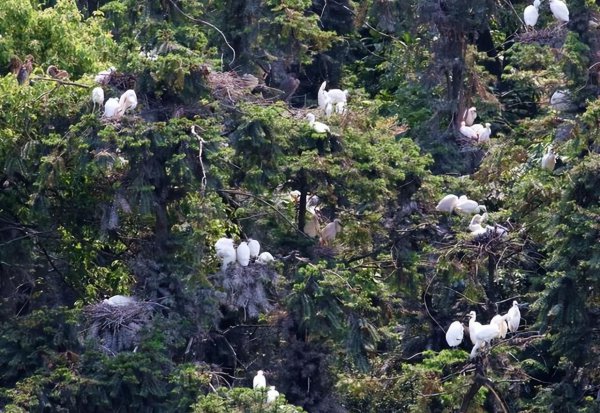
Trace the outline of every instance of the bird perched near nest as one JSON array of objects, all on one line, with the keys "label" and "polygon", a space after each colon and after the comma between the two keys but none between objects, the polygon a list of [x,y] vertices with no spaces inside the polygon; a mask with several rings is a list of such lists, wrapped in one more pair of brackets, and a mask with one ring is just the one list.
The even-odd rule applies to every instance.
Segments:
[{"label": "bird perched near nest", "polygon": [[548,146],[547,152],[542,158],[541,163],[541,167],[549,171],[553,171],[555,167],[556,163],[556,155],[553,150],[552,146]]},{"label": "bird perched near nest", "polygon": [[452,194],[448,194],[443,197],[439,202],[435,209],[438,211],[443,212],[447,212],[451,213],[458,202],[459,198],[456,195]]},{"label": "bird perched near nest", "polygon": [[256,258],[259,256],[260,250],[260,243],[256,240],[249,238],[247,243],[249,248],[250,258]]},{"label": "bird perched near nest", "polygon": [[104,106],[104,112],[103,117],[106,119],[117,119],[119,118],[121,114],[119,109],[120,109],[119,101],[115,98],[111,98],[106,101],[106,102]]},{"label": "bird perched near nest", "polygon": [[477,133],[472,127],[468,126],[467,126],[465,121],[461,121],[461,126],[459,130],[462,135],[473,140],[477,141],[478,137]]},{"label": "bird perched near nest", "polygon": [[520,322],[521,316],[518,302],[515,300],[512,305],[508,312],[503,316],[507,323],[509,331],[513,333],[517,332]]},{"label": "bird perched near nest", "polygon": [[266,388],[266,379],[262,370],[259,370],[253,380],[253,389],[262,389]]},{"label": "bird perched near nest", "polygon": [[530,27],[534,27],[537,22],[539,16],[539,12],[540,0],[535,0],[533,4],[526,7],[523,15],[525,24]]},{"label": "bird perched near nest", "polygon": [[133,304],[137,302],[135,298],[133,297],[120,295],[116,295],[104,300],[103,299],[103,303],[113,306],[125,306]]},{"label": "bird perched near nest", "polygon": [[550,0],[549,3],[550,9],[555,18],[561,23],[565,23],[569,22],[569,11],[567,5],[561,0]]},{"label": "bird perched near nest", "polygon": [[465,111],[463,116],[463,120],[467,126],[469,126],[473,125],[475,120],[477,117],[477,112],[476,107],[470,107]]},{"label": "bird perched near nest", "polygon": [[309,126],[310,126],[318,133],[326,133],[330,132],[330,130],[329,126],[323,123],[316,121],[315,115],[311,113],[306,114],[306,118],[309,122]]},{"label": "bird perched near nest", "polygon": [[238,263],[243,267],[244,267],[248,266],[250,258],[250,250],[248,244],[245,242],[241,242],[237,248],[236,251],[236,258]]},{"label": "bird perched near nest", "polygon": [[51,77],[58,80],[68,80],[70,75],[69,74],[66,70],[62,70],[58,69],[56,65],[49,65],[46,71],[46,74]]},{"label": "bird perched near nest", "polygon": [[119,103],[119,109],[121,114],[124,114],[128,110],[133,110],[137,106],[138,102],[136,94],[134,90],[129,89],[120,96]]},{"label": "bird perched near nest", "polygon": [[464,336],[464,327],[460,321],[454,321],[449,327],[446,333],[446,341],[450,347],[455,347],[461,344]]},{"label": "bird perched near nest", "polygon": [[100,87],[95,87],[92,91],[93,112],[94,111],[97,104],[100,107],[102,107],[104,103],[104,92],[102,88]]},{"label": "bird perched near nest", "polygon": [[33,70],[33,56],[31,55],[27,55],[25,59],[25,62],[19,67],[17,75],[17,80],[19,84],[20,85],[24,85]]},{"label": "bird perched near nest", "polygon": [[279,396],[279,392],[276,390],[275,386],[270,386],[268,393],[267,391],[267,396],[266,403],[269,404],[275,401],[278,397]]},{"label": "bird perched near nest", "polygon": [[334,219],[334,221],[326,225],[321,231],[320,236],[321,234],[320,243],[322,245],[326,245],[328,246],[332,244],[336,237],[338,233],[342,232],[342,225],[340,219]]},{"label": "bird perched near nest", "polygon": [[222,266],[221,271],[225,272],[229,264],[236,261],[236,251],[233,245],[233,239],[227,238],[220,238],[215,244],[215,249],[218,257],[222,262]]},{"label": "bird perched near nest", "polygon": [[268,252],[261,252],[256,261],[258,263],[262,264],[266,264],[274,261],[274,259],[273,255]]},{"label": "bird perched near nest", "polygon": [[483,143],[489,141],[491,136],[491,124],[489,123],[485,123],[485,125],[484,129],[478,132],[478,143]]}]

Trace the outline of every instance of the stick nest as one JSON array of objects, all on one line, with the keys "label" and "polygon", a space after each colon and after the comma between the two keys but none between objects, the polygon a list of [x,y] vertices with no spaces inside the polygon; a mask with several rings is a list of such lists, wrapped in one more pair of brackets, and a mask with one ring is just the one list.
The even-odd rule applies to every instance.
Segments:
[{"label": "stick nest", "polygon": [[537,43],[543,46],[544,45],[554,48],[561,48],[566,40],[567,32],[566,25],[554,27],[521,33],[516,35],[516,40],[517,42],[526,44]]}]

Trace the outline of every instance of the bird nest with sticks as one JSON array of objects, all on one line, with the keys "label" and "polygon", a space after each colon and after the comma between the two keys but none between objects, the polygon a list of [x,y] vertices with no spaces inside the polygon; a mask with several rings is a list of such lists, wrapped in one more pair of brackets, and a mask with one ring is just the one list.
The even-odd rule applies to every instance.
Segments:
[{"label": "bird nest with sticks", "polygon": [[278,99],[285,93],[281,90],[269,87],[263,84],[261,80],[254,76],[249,74],[240,75],[233,71],[227,72],[220,72],[210,71],[206,76],[207,82],[213,96],[223,104],[232,105],[242,101],[257,103],[268,103]]},{"label": "bird nest with sticks", "polygon": [[549,46],[553,48],[561,48],[565,42],[568,31],[565,25],[543,29],[524,32],[516,35],[516,40],[518,43],[529,44],[536,43],[543,46]]},{"label": "bird nest with sticks", "polygon": [[140,342],[140,332],[142,328],[149,324],[152,318],[153,308],[151,304],[146,302],[134,302],[127,305],[115,306],[101,301],[101,303],[90,305],[84,308],[83,313],[87,323],[86,339],[96,341],[104,352],[114,355],[119,352],[133,350]]}]

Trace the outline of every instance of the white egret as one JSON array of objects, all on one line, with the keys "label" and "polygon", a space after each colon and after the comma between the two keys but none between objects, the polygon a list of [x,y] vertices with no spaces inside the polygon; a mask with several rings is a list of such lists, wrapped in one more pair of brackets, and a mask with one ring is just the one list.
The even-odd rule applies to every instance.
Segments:
[{"label": "white egret", "polygon": [[482,131],[478,133],[478,142],[480,143],[489,141],[491,136],[491,124],[489,123],[485,123],[485,127]]},{"label": "white egret", "polygon": [[330,102],[331,104],[330,99],[327,91],[325,91],[326,83],[328,82],[324,81],[321,85],[319,89],[317,97],[318,99],[318,105],[321,110],[326,111],[326,107]]},{"label": "white egret", "polygon": [[457,213],[466,215],[475,213],[486,212],[486,207],[483,205],[479,205],[476,201],[470,200],[465,196],[463,194],[458,200],[454,208]]},{"label": "white egret", "polygon": [[137,106],[138,102],[136,94],[134,90],[130,89],[121,95],[119,102],[119,109],[121,114],[123,114],[129,109],[133,110]]},{"label": "white egret", "polygon": [[470,354],[470,358],[473,359],[476,355],[478,349],[490,343],[492,339],[499,337],[499,330],[497,326],[489,324],[487,325],[482,325],[476,330],[475,335],[475,344]]},{"label": "white egret", "polygon": [[484,125],[480,124],[474,124],[470,126],[472,130],[474,130],[478,136],[485,128],[484,129]]},{"label": "white egret", "polygon": [[332,104],[344,103],[344,105],[347,101],[348,95],[349,94],[348,90],[333,89],[329,89],[331,90],[327,91],[329,97]]},{"label": "white egret", "polygon": [[333,112],[333,106],[329,101],[326,105],[325,110],[325,114],[327,118],[329,118]]},{"label": "white egret", "polygon": [[461,344],[464,336],[464,327],[460,321],[454,321],[449,327],[446,333],[446,341],[450,347],[455,347]]},{"label": "white egret", "polygon": [[233,239],[227,238],[220,238],[215,245],[215,249],[218,257],[222,262],[222,272],[226,271],[228,265],[231,263],[236,261],[236,251],[233,244]]},{"label": "white egret", "polygon": [[260,250],[260,243],[256,240],[250,238],[248,242],[248,245],[250,254],[250,258],[256,258],[259,256]]},{"label": "white egret", "polygon": [[463,116],[463,119],[466,125],[469,126],[473,125],[474,122],[477,117],[477,112],[476,107],[469,107],[465,112]]},{"label": "white egret", "polygon": [[506,321],[505,321],[503,316],[497,314],[492,319],[491,318],[490,325],[494,325],[498,328],[499,334],[499,338],[505,338],[508,330],[508,327]]},{"label": "white egret", "polygon": [[120,117],[121,113],[119,109],[119,101],[115,98],[109,98],[106,102],[104,106],[104,112],[103,117],[107,119],[111,119],[113,118],[117,119]]},{"label": "white egret", "polygon": [[323,123],[316,121],[315,115],[311,113],[306,114],[306,119],[309,121],[309,125],[318,133],[325,133],[330,132],[330,130],[329,126]]},{"label": "white egret", "polygon": [[476,141],[478,140],[478,136],[476,132],[470,126],[466,126],[466,122],[462,120],[461,125],[461,126],[459,130],[462,135],[468,138],[472,139]]},{"label": "white egret", "polygon": [[469,330],[469,337],[472,343],[476,345],[476,340],[475,335],[478,329],[482,326],[481,323],[477,322],[476,319],[476,315],[475,311],[471,311],[470,313],[469,311],[469,322],[468,326]]},{"label": "white egret", "polygon": [[521,317],[518,302],[514,300],[512,306],[504,317],[508,325],[508,329],[513,333],[517,331],[519,326]]},{"label": "white egret", "polygon": [[339,102],[337,103],[336,104],[336,113],[341,114],[343,114],[345,110],[346,102]]},{"label": "white egret", "polygon": [[266,388],[266,379],[262,370],[259,370],[253,380],[253,389],[257,389]]},{"label": "white egret", "polygon": [[109,82],[111,75],[117,70],[113,67],[111,67],[107,70],[105,70],[98,73],[95,77],[95,82],[99,84],[105,85]]},{"label": "white egret", "polygon": [[136,299],[133,297],[120,295],[116,295],[104,300],[103,299],[103,303],[113,306],[125,306],[130,305],[136,303]]},{"label": "white egret", "polygon": [[92,91],[93,111],[95,111],[95,106],[97,105],[100,107],[102,107],[104,103],[104,92],[102,88],[100,87],[95,87]]},{"label": "white egret", "polygon": [[266,403],[268,404],[274,402],[278,397],[279,396],[279,392],[276,390],[275,386],[270,386],[268,391],[267,394],[267,398]]},{"label": "white egret", "polygon": [[305,234],[312,238],[319,236],[320,232],[320,227],[317,215],[313,214],[310,219],[306,222],[303,231]]},{"label": "white egret", "polygon": [[227,247],[233,247],[234,243],[233,239],[229,238],[219,238],[215,244],[215,249],[218,250]]},{"label": "white egret", "polygon": [[542,158],[541,163],[541,167],[550,171],[553,171],[555,167],[556,163],[556,155],[553,151],[552,147],[550,146],[547,151],[547,152]]},{"label": "white egret", "polygon": [[336,235],[342,231],[342,225],[340,219],[334,219],[334,221],[328,224],[321,230],[320,237],[320,245],[331,245],[336,237]]},{"label": "white egret", "polygon": [[474,215],[472,218],[468,228],[471,231],[471,235],[476,236],[482,235],[486,233],[487,233],[487,229],[481,225],[486,219],[487,221],[487,213],[484,213],[483,216],[479,214]]},{"label": "white egret", "polygon": [[256,261],[257,262],[261,264],[266,264],[274,261],[274,257],[268,252],[261,252]]},{"label": "white egret", "polygon": [[560,22],[565,23],[569,22],[569,11],[567,5],[561,0],[550,0],[549,3],[550,9],[555,18]]},{"label": "white egret", "polygon": [[533,5],[530,5],[525,8],[523,15],[526,26],[534,27],[536,24],[539,17],[539,7],[540,3],[539,0],[535,0]]},{"label": "white egret", "polygon": [[459,198],[455,195],[451,194],[448,194],[441,199],[435,209],[438,211],[443,212],[447,212],[451,213],[458,202]]},{"label": "white egret", "polygon": [[250,250],[248,244],[245,242],[241,242],[238,246],[236,250],[236,258],[238,263],[243,267],[244,267],[248,266],[250,258]]}]

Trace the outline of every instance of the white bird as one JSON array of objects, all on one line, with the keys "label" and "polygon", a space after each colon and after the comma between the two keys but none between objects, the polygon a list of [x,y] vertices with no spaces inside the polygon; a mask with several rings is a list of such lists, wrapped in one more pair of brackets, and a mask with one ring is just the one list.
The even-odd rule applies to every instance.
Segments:
[{"label": "white bird", "polygon": [[508,330],[508,327],[506,321],[505,321],[503,316],[497,314],[491,319],[490,324],[490,325],[494,325],[498,328],[499,334],[499,338],[505,338]]},{"label": "white bird", "polygon": [[102,107],[104,103],[104,92],[102,88],[100,87],[95,87],[92,91],[93,111],[95,111],[95,106],[97,105],[100,107]]},{"label": "white bird", "polygon": [[469,126],[473,125],[474,122],[477,117],[477,114],[476,107],[469,107],[465,112],[463,116],[463,120],[464,120],[466,125]]},{"label": "white bird", "polygon": [[333,106],[329,101],[326,105],[325,110],[325,114],[327,118],[329,118],[333,112]]},{"label": "white bird", "polygon": [[274,257],[268,252],[261,252],[256,261],[261,264],[266,264],[274,261]]},{"label": "white bird", "polygon": [[479,136],[480,133],[485,129],[483,124],[474,124],[470,126],[476,133]]},{"label": "white bird", "polygon": [[459,198],[455,195],[451,194],[448,194],[441,199],[435,209],[438,211],[443,212],[447,212],[451,213],[458,202]]},{"label": "white bird", "polygon": [[262,370],[259,370],[253,380],[253,389],[257,389],[266,388],[266,379]]},{"label": "white bird", "polygon": [[499,330],[497,326],[489,324],[487,325],[482,325],[476,330],[475,335],[475,344],[470,354],[470,358],[473,359],[476,355],[478,349],[491,342],[491,340],[499,336]]},{"label": "white bird", "polygon": [[513,304],[509,311],[503,316],[507,323],[509,331],[515,333],[518,329],[520,322],[521,317],[518,302],[513,300]]},{"label": "white bird", "polygon": [[222,271],[225,272],[229,264],[236,261],[236,251],[233,244],[233,239],[227,238],[220,238],[215,245],[215,249],[218,257],[222,262]]},{"label": "white bird", "polygon": [[551,146],[547,149],[547,153],[542,157],[541,163],[541,167],[550,171],[553,171],[555,167],[556,163],[556,155],[553,151]]},{"label": "white bird", "polygon": [[318,99],[318,105],[321,110],[326,111],[327,105],[331,103],[330,100],[328,93],[325,89],[326,85],[326,81],[324,81],[321,85],[319,89],[317,97]]},{"label": "white bird", "polygon": [[460,214],[470,214],[483,212],[487,211],[485,205],[479,205],[476,201],[470,200],[464,195],[458,199],[458,201],[454,207],[455,211]]},{"label": "white bird", "polygon": [[317,215],[313,214],[309,220],[305,223],[303,231],[305,234],[312,238],[319,236],[320,232],[320,227]]},{"label": "white bird", "polygon": [[471,311],[470,313],[469,311],[469,318],[470,318],[468,326],[469,330],[469,337],[471,341],[475,346],[476,343],[476,339],[475,335],[478,330],[482,326],[481,323],[477,322],[476,319],[476,315],[475,311]]},{"label": "white bird", "polygon": [[331,89],[327,92],[327,93],[329,97],[332,104],[344,103],[345,104],[347,103],[348,91],[349,90]]},{"label": "white bird", "polygon": [[260,244],[257,240],[251,239],[249,239],[248,244],[249,249],[250,253],[250,258],[256,258],[259,256],[260,250]]},{"label": "white bird", "polygon": [[315,120],[315,115],[309,112],[306,116],[309,122],[309,126],[310,126],[318,133],[325,133],[330,132],[330,130],[329,126],[323,123],[319,122]]},{"label": "white bird", "polygon": [[534,27],[536,25],[539,15],[539,0],[535,0],[533,5],[530,5],[525,8],[523,15],[526,26]]},{"label": "white bird", "polygon": [[486,230],[481,224],[486,221],[488,216],[487,213],[482,214],[484,215],[477,214],[473,216],[470,223],[468,227],[472,234],[472,235],[477,236],[487,232]]},{"label": "white bird", "polygon": [[342,231],[342,225],[340,219],[334,219],[334,221],[328,224],[321,230],[320,237],[320,245],[331,245],[336,237],[336,235]]},{"label": "white bird", "polygon": [[346,102],[339,102],[337,103],[336,104],[336,113],[341,114],[343,114],[345,110]]},{"label": "white bird", "polygon": [[455,347],[461,344],[464,336],[464,327],[460,321],[454,321],[449,327],[446,333],[446,341],[450,347]]},{"label": "white bird", "polygon": [[267,398],[266,403],[268,404],[273,402],[278,398],[279,394],[279,393],[275,388],[275,386],[270,386],[269,390],[267,393]]},{"label": "white bird", "polygon": [[491,132],[491,124],[489,123],[485,123],[485,128],[480,132],[478,132],[478,141],[479,143],[486,142],[490,140]]},{"label": "white bird", "polygon": [[115,98],[109,98],[106,102],[104,106],[104,112],[103,117],[107,119],[111,119],[113,118],[117,119],[119,118],[121,114],[119,110],[119,101]]},{"label": "white bird", "polygon": [[136,94],[134,90],[130,89],[121,95],[119,102],[119,109],[122,115],[128,110],[133,110],[137,106],[138,102]]},{"label": "white bird", "polygon": [[104,300],[103,299],[103,303],[113,306],[125,306],[136,303],[136,299],[133,297],[120,295],[116,295]]},{"label": "white bird", "polygon": [[462,135],[468,138],[472,139],[476,141],[478,140],[478,136],[476,132],[470,126],[466,126],[466,122],[462,120],[461,125],[461,126],[459,130]]},{"label": "white bird", "polygon": [[106,85],[109,81],[111,75],[117,70],[113,67],[111,67],[107,70],[101,71],[95,76],[95,82],[102,85]]},{"label": "white bird", "polygon": [[569,11],[567,5],[561,0],[550,0],[549,3],[551,12],[558,21],[564,23],[569,22]]},{"label": "white bird", "polygon": [[236,250],[236,258],[238,263],[243,267],[244,267],[248,266],[250,258],[250,250],[248,244],[245,242],[241,242],[238,246]]}]

